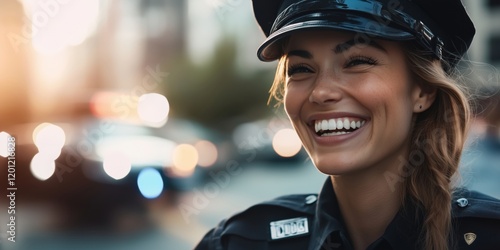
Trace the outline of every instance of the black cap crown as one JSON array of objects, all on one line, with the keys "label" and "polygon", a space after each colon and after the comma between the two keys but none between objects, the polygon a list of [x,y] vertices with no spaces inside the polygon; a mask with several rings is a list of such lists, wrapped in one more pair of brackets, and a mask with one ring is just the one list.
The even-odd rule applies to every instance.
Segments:
[{"label": "black cap crown", "polygon": [[259,60],[266,61],[276,60],[281,56],[279,46],[281,40],[295,31],[309,29],[330,29],[357,32],[363,33],[376,38],[399,41],[407,41],[414,40],[436,57],[445,61],[452,67],[456,64],[469,48],[475,33],[475,28],[464,7],[460,0],[253,0],[254,13],[257,20],[267,38],[258,50]]}]

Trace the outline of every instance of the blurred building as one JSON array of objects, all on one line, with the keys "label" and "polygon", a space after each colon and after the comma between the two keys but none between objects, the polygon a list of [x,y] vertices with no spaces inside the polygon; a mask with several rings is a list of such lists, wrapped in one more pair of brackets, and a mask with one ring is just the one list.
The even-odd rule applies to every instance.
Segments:
[{"label": "blurred building", "polygon": [[474,61],[485,62],[490,63],[497,67],[500,67],[500,0],[464,0],[464,3],[476,26],[476,35],[472,44],[471,50],[469,52],[470,58]]},{"label": "blurred building", "polygon": [[23,10],[21,5],[16,1],[0,1],[0,33],[3,37],[0,40],[0,73],[0,131],[17,124],[25,122],[29,120],[28,99],[28,88],[26,70],[27,72],[27,59],[25,51],[16,49],[27,41],[21,37],[17,37],[23,27],[23,21],[22,16]]},{"label": "blurred building", "polygon": [[468,54],[470,61],[469,65],[472,74],[471,85],[477,90],[474,105],[475,119],[461,161],[461,183],[470,189],[479,191],[500,199],[500,186],[498,180],[500,176],[500,122],[499,118],[500,88],[500,39],[500,0],[464,0],[468,11],[475,24],[476,34]]},{"label": "blurred building", "polygon": [[213,54],[218,43],[225,39],[231,39],[237,44],[238,55],[237,66],[244,69],[253,68],[273,68],[276,66],[272,63],[263,63],[257,59],[256,53],[259,45],[263,42],[265,38],[253,16],[252,1],[232,0],[187,0],[188,8],[187,31],[186,49],[191,59],[200,63],[210,58]]},{"label": "blurred building", "polygon": [[147,0],[143,1],[138,1],[139,7],[139,14],[141,18],[145,36],[145,53],[144,60],[145,66],[174,61],[179,57],[179,53],[185,50],[186,38],[186,23],[188,11],[186,1],[168,0]]}]

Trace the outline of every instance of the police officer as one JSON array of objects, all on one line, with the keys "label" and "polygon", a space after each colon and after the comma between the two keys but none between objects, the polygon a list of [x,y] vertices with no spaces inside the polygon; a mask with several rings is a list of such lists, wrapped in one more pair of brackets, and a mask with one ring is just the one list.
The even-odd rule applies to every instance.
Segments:
[{"label": "police officer", "polygon": [[279,1],[253,0],[255,16],[267,38],[258,50],[258,58],[263,61],[279,60],[276,77],[270,93],[284,104],[285,110],[316,168],[328,176],[319,194],[291,195],[258,204],[223,221],[205,235],[195,249],[440,249],[500,249],[500,201],[484,194],[452,186],[452,180],[457,171],[470,119],[470,107],[465,93],[459,86],[460,73],[455,67],[469,47],[475,32],[475,28],[460,0],[285,0]]}]

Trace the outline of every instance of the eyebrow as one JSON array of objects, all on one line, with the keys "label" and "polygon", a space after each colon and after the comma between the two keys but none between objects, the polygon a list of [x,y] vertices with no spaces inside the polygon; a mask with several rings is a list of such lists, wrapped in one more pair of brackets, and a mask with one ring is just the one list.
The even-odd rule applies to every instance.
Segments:
[{"label": "eyebrow", "polygon": [[287,53],[287,57],[294,56],[302,57],[303,58],[308,59],[312,59],[313,57],[313,55],[309,52],[305,50],[292,50]]},{"label": "eyebrow", "polygon": [[[371,46],[386,53],[387,53],[387,50],[382,46],[376,42],[372,39],[368,40],[368,42],[360,42],[355,40],[354,38],[343,43],[338,44],[333,50],[334,54],[339,54],[344,52],[348,50],[357,45],[366,45]],[[311,59],[314,57],[313,56],[309,51],[305,50],[298,49],[296,50],[292,50],[287,53],[287,57],[294,56],[302,57],[303,58],[307,59]]]}]

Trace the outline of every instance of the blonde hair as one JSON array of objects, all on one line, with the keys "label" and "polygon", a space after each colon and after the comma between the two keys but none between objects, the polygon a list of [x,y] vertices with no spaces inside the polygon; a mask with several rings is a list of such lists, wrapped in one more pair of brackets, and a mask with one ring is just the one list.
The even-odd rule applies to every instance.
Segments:
[{"label": "blonde hair", "polygon": [[[452,178],[457,172],[460,159],[471,117],[471,111],[468,99],[465,94],[465,89],[459,86],[457,81],[448,73],[444,71],[440,61],[432,59],[413,45],[405,46],[409,67],[414,75],[420,79],[423,87],[433,88],[437,90],[435,101],[429,109],[420,114],[416,118],[411,137],[410,153],[408,157],[414,156],[419,157],[418,163],[412,166],[403,186],[405,199],[409,198],[417,203],[424,211],[424,222],[421,236],[424,241],[423,245],[424,249],[443,250],[448,249],[448,239],[452,238],[451,209],[451,202],[453,189]],[[283,102],[284,86],[286,77],[284,56],[278,62],[275,78],[270,91],[269,101],[276,100],[278,106]]]},{"label": "blonde hair", "polygon": [[285,89],[284,87],[286,76],[286,59],[283,55],[279,60],[278,62],[274,80],[271,87],[269,91],[270,95],[268,100],[268,104],[270,104],[273,100],[277,101],[275,106],[279,106],[283,101],[284,93]]}]

